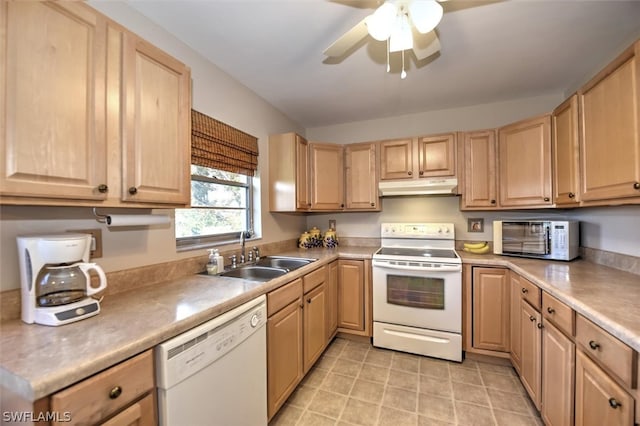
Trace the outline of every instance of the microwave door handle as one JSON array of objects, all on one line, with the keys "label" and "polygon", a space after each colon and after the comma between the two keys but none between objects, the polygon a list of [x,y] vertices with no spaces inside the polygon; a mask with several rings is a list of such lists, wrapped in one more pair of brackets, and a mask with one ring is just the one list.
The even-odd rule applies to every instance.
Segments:
[{"label": "microwave door handle", "polygon": [[550,230],[548,226],[545,226],[544,233],[544,253],[546,254],[550,254],[550,246],[549,242],[550,236]]}]

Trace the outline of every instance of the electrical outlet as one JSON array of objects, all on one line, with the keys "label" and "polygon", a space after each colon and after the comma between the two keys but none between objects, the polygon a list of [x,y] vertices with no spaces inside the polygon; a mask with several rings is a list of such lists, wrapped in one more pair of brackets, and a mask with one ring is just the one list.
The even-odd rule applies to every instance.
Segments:
[{"label": "electrical outlet", "polygon": [[93,259],[102,257],[102,238],[101,229],[79,229],[77,230],[68,230],[67,232],[91,234],[92,236],[90,251],[90,258]]},{"label": "electrical outlet", "polygon": [[336,230],[336,220],[334,219],[329,219],[329,228],[335,230]]}]

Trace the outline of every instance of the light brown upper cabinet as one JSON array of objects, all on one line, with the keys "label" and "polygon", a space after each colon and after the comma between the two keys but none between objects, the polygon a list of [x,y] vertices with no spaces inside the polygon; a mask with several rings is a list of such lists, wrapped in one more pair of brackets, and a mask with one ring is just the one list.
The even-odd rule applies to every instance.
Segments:
[{"label": "light brown upper cabinet", "polygon": [[499,203],[501,207],[552,207],[551,140],[551,118],[549,114],[521,121],[502,127],[498,131],[499,193]]},{"label": "light brown upper cabinet", "polygon": [[[582,171],[581,198],[583,202],[593,202],[602,205],[604,200],[619,202],[633,201],[637,203],[640,196],[640,66],[638,58],[640,54],[640,42],[636,42],[578,91],[582,125],[580,145],[580,154]],[[636,200],[625,200],[632,197]]]},{"label": "light brown upper cabinet", "polygon": [[0,43],[0,54],[3,79],[0,96],[2,108],[0,127],[3,131],[0,170],[0,191],[3,195],[68,199],[103,200],[107,198],[107,156],[105,106],[106,44],[106,19],[83,4],[71,2],[2,2],[2,39]]},{"label": "light brown upper cabinet", "polygon": [[495,130],[484,130],[482,131],[467,132],[463,134],[463,148],[462,152],[464,158],[463,187],[461,201],[461,208],[469,210],[495,208],[497,204],[497,181],[496,148]]},{"label": "light brown upper cabinet", "polygon": [[287,212],[308,210],[311,206],[310,195],[309,141],[294,133],[269,135],[269,153],[270,211],[282,211]]},{"label": "light brown upper cabinet", "polygon": [[380,200],[378,194],[378,174],[376,164],[376,149],[377,145],[374,143],[355,144],[345,145],[345,201],[347,210],[380,210]]},{"label": "light brown upper cabinet", "polygon": [[579,158],[579,123],[578,104],[577,95],[574,94],[554,110],[552,115],[553,147],[553,174],[554,178],[553,191],[554,204],[569,207],[578,205],[580,201],[579,185],[580,181]]},{"label": "light brown upper cabinet", "polygon": [[340,210],[344,208],[344,169],[343,146],[334,144],[325,143],[311,142],[309,146],[310,154],[310,158],[311,181],[310,185],[311,191],[311,210]]},{"label": "light brown upper cabinet", "polygon": [[188,67],[145,42],[85,4],[72,2],[2,2],[2,20],[1,65],[6,76],[0,94],[0,103],[7,107],[2,112],[0,125],[4,133],[0,143],[0,192],[3,196],[2,203],[25,204],[148,207],[152,205],[184,206],[190,202],[190,71]]},{"label": "light brown upper cabinet", "polygon": [[191,127],[190,70],[183,64],[152,45],[130,33],[124,32],[123,77],[123,89],[124,98],[122,116],[124,132],[123,145],[123,170],[122,197],[124,201],[181,204],[190,204],[190,149]]},{"label": "light brown upper cabinet", "polygon": [[439,177],[456,176],[456,133],[444,134],[427,136],[411,139],[388,140],[380,142],[380,180],[414,179],[432,177]]}]

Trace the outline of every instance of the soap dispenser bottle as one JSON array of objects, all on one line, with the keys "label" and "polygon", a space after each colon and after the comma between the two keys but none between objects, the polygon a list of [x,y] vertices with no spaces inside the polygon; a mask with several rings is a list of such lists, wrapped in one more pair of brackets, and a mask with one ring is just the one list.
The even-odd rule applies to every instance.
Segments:
[{"label": "soap dispenser bottle", "polygon": [[209,260],[206,266],[207,272],[210,275],[214,275],[218,273],[217,253],[217,249],[209,249]]},{"label": "soap dispenser bottle", "polygon": [[218,249],[214,249],[215,261],[217,265],[217,272],[221,274],[224,270],[224,257],[219,253]]}]

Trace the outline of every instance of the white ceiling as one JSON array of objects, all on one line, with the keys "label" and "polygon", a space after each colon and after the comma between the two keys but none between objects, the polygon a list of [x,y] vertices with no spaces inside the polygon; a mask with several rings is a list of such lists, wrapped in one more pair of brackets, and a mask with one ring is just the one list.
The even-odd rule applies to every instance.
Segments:
[{"label": "white ceiling", "polygon": [[313,0],[130,0],[129,4],[224,70],[305,128],[385,117],[423,111],[458,107],[561,92],[575,88],[640,34],[640,1],[476,1],[450,0],[444,4],[445,14],[437,29],[442,47],[440,54],[417,64],[411,53],[407,57],[408,77],[401,81],[399,61],[392,59],[392,73],[386,74],[386,43],[367,38],[337,63],[328,63],[322,52],[345,32],[374,10],[376,2]]}]

